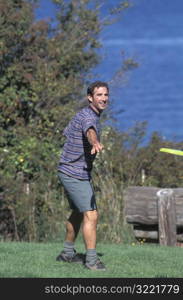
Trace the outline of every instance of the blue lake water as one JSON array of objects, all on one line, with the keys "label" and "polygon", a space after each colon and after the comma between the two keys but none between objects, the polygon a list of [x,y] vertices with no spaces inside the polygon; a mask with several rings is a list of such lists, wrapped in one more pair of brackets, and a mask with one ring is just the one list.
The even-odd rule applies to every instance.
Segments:
[{"label": "blue lake water", "polygon": [[[133,0],[133,6],[124,12],[121,21],[104,30],[101,39],[104,48],[99,51],[106,56],[95,70],[103,80],[110,80],[111,76],[121,63],[121,52],[123,49],[126,58],[131,57],[138,62],[139,66],[128,74],[123,80],[119,81],[118,86],[112,89],[112,99],[114,110],[123,110],[123,112],[117,115],[117,126],[120,130],[125,131],[134,126],[136,122],[146,121],[148,122],[145,140],[149,140],[153,132],[157,131],[162,135],[165,140],[179,141],[183,141],[183,128],[182,124],[183,118],[183,1],[179,0]],[[113,4],[116,1],[108,1]]]},{"label": "blue lake water", "polygon": [[[100,39],[103,46],[99,52],[103,58],[98,66],[93,71],[94,74],[99,74],[93,78],[110,81],[113,75],[120,65],[122,59],[121,52],[124,51],[126,58],[132,57],[140,66],[127,74],[112,87],[111,92],[111,99],[115,116],[115,111],[123,110],[123,112],[116,115],[117,121],[117,126],[121,131],[125,131],[134,126],[136,122],[148,121],[145,139],[147,142],[154,131],[158,131],[165,139],[175,141],[183,141],[183,128],[182,124],[183,118],[183,0],[130,0],[133,6],[124,11],[120,20],[116,23],[105,28],[100,35]],[[49,0],[41,0],[42,5],[39,14],[40,18],[54,13]],[[103,7],[103,15],[107,9],[120,2],[119,0],[108,0]]]}]

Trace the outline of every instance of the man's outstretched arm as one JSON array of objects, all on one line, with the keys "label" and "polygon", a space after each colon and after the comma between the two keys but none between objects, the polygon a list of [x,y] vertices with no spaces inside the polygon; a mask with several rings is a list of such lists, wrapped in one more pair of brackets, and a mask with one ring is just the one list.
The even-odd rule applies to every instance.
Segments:
[{"label": "man's outstretched arm", "polygon": [[91,154],[99,153],[99,152],[103,150],[104,146],[100,143],[97,137],[97,135],[95,129],[91,127],[91,128],[88,129],[87,133],[87,137],[89,142],[92,146]]}]

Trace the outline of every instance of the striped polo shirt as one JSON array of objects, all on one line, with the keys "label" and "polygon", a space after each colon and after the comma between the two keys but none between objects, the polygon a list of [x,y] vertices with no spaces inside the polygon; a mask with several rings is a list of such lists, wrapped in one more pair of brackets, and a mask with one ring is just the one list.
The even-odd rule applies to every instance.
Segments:
[{"label": "striped polo shirt", "polygon": [[90,180],[91,176],[92,165],[95,158],[96,154],[91,154],[92,147],[88,141],[86,134],[88,129],[92,127],[95,129],[99,141],[100,138],[100,124],[99,120],[101,116],[95,112],[90,106],[88,106],[79,111],[71,120],[66,128],[65,128],[63,133],[66,138],[66,141],[62,150],[61,156],[60,158],[58,170],[72,177],[85,180]]}]

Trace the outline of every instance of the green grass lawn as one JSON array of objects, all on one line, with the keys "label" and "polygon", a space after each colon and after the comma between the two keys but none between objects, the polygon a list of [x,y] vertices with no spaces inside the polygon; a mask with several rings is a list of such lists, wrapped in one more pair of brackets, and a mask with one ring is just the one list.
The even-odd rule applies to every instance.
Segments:
[{"label": "green grass lawn", "polygon": [[[62,247],[62,243],[36,243],[14,242],[0,242],[0,277],[11,278],[91,278],[98,277],[109,278],[114,277],[125,278],[168,277],[183,278],[183,248],[177,247],[169,247],[147,244],[139,245],[109,244],[98,243],[97,250],[101,259],[106,264],[107,270],[105,271],[91,271],[84,268],[84,266],[76,264],[57,262],[55,258],[59,253]],[[76,245],[77,251],[81,253],[85,252],[83,244],[79,242]]]}]

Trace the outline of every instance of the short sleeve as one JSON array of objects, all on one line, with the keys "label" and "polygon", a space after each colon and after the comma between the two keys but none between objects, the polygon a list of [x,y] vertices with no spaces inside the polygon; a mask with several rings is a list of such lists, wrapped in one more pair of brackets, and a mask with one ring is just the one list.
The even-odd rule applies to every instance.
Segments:
[{"label": "short sleeve", "polygon": [[82,129],[85,136],[86,136],[87,130],[92,127],[95,129],[96,133],[98,132],[96,122],[94,119],[83,118],[85,119],[82,119],[81,123],[82,125]]}]

